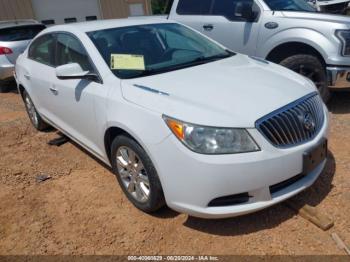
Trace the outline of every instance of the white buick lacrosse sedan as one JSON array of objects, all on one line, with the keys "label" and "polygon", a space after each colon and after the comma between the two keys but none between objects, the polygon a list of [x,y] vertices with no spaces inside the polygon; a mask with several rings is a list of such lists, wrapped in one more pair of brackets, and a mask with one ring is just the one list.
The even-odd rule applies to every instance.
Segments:
[{"label": "white buick lacrosse sedan", "polygon": [[58,129],[111,167],[128,199],[138,208],[145,212],[154,212],[166,204],[172,209],[195,216],[207,218],[219,218],[240,215],[259,210],[289,198],[313,184],[325,167],[327,155],[328,112],[312,82],[301,76],[280,66],[261,60],[235,53],[199,33],[180,24],[159,19],[135,19],[100,21],[51,27],[41,33],[18,59],[16,69],[18,88],[22,96],[30,119],[35,128],[41,131],[50,125]]}]

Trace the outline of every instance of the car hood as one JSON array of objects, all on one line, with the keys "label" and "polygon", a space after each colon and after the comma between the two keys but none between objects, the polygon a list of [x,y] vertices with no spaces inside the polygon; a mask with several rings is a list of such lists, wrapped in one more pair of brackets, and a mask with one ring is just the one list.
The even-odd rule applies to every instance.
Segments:
[{"label": "car hood", "polygon": [[305,12],[297,12],[283,11],[282,13],[284,17],[296,19],[303,19],[315,21],[326,22],[336,23],[345,24],[349,25],[350,23],[349,17],[347,16],[332,14]]},{"label": "car hood", "polygon": [[123,95],[126,100],[153,111],[188,122],[204,125],[227,127],[254,127],[256,120],[275,110],[284,106],[316,90],[312,82],[289,70],[275,64],[258,59],[253,59],[243,55],[236,55],[230,58],[193,67],[151,76],[125,80],[121,82]]}]

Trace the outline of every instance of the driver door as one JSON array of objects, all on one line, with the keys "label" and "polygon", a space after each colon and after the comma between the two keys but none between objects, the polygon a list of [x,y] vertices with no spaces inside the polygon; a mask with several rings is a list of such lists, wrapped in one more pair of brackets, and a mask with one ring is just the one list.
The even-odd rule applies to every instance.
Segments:
[{"label": "driver door", "polygon": [[[55,86],[55,92],[53,92],[53,102],[57,103],[56,110],[58,120],[57,124],[81,143],[100,155],[103,153],[98,150],[97,144],[99,140],[97,133],[95,109],[95,101],[105,95],[104,89],[101,83],[94,81],[83,79],[79,79],[61,80],[56,77]],[[97,74],[96,70],[91,61],[87,52],[78,38],[68,33],[58,33],[56,37],[56,64],[59,66],[71,63],[78,63],[84,71],[89,71]]]}]

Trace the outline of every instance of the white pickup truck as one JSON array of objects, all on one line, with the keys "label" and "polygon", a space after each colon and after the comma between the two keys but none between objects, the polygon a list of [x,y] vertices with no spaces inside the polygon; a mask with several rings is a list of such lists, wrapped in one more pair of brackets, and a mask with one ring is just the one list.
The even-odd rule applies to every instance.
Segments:
[{"label": "white pickup truck", "polygon": [[304,0],[174,0],[169,3],[168,18],[185,24],[201,32],[237,52],[265,59],[285,66],[311,79],[317,86],[324,100],[329,99],[330,89],[350,87],[350,17],[320,13]]}]

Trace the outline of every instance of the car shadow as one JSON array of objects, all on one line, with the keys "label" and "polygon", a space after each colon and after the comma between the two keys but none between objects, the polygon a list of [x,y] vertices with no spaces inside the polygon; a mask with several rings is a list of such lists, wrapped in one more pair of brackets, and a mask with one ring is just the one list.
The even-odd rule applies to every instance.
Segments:
[{"label": "car shadow", "polygon": [[14,80],[10,80],[12,81],[9,81],[1,84],[4,85],[5,89],[4,93],[13,93],[18,94],[17,85],[15,81]]},{"label": "car shadow", "polygon": [[[252,233],[267,229],[275,228],[276,227],[285,221],[292,218],[297,213],[291,209],[284,203],[281,203],[258,212],[234,218],[212,220],[197,218],[189,216],[183,225],[185,226],[198,231],[210,234],[224,236],[232,236]],[[336,168],[336,163],[333,155],[330,151],[329,154],[327,164],[324,170],[313,186],[301,193],[291,199],[298,210],[305,205],[316,206],[321,203],[324,198],[326,198],[333,187],[332,183]]]},{"label": "car shadow", "polygon": [[329,111],[333,113],[334,114],[345,114],[350,113],[350,90],[346,90],[348,91],[337,91],[333,92],[332,97],[329,102],[327,106],[328,106]]},{"label": "car shadow", "polygon": [[13,88],[9,90],[8,89],[8,93],[19,94],[18,90],[16,89],[18,88]]},{"label": "car shadow", "polygon": [[75,99],[78,103],[81,99],[81,97],[83,92],[85,88],[89,86],[90,82],[90,81],[85,80],[81,80],[78,84],[75,89]]}]

